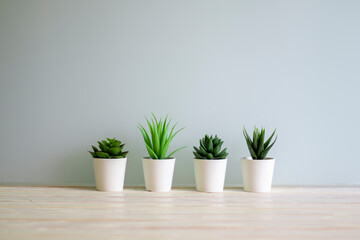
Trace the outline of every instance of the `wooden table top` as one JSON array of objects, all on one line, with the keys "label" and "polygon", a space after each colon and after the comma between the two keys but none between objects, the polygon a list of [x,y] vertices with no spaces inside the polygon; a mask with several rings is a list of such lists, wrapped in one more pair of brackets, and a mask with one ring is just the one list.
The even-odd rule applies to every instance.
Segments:
[{"label": "wooden table top", "polygon": [[303,239],[360,239],[360,187],[275,187],[271,193],[248,193],[239,188],[227,189],[222,193],[206,193],[196,192],[193,188],[175,189],[167,193],[156,193],[148,192],[141,188],[128,188],[121,192],[100,192],[88,187],[36,187],[0,186],[0,240],[53,239],[84,239],[88,240],[97,239],[124,239],[128,240],[137,239],[183,239]]}]

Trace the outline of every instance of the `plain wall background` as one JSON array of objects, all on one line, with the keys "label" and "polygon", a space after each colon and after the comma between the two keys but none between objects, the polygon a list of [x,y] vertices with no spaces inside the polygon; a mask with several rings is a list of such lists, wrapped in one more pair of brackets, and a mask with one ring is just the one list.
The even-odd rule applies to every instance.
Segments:
[{"label": "plain wall background", "polygon": [[240,158],[248,153],[242,133],[243,125],[251,132],[254,125],[267,127],[269,134],[276,126],[279,138],[269,155],[276,158],[274,185],[360,185],[360,160],[358,154],[360,130],[359,96],[360,78],[360,1],[305,0],[301,1],[211,1],[157,1],[23,0],[0,0],[0,183],[20,183],[54,185],[94,185],[94,180],[91,156],[87,152],[96,141],[108,137],[116,137],[125,142],[129,152],[125,183],[128,187],[144,185],[141,158],[147,154],[137,123],[145,123],[144,117],[154,113],[159,116],[168,115],[186,129],[173,140],[171,150],[187,144],[188,148],[176,154],[177,159],[173,185],[178,186],[194,186],[192,147],[206,133],[220,135],[229,151],[226,186],[238,186],[242,184]]}]

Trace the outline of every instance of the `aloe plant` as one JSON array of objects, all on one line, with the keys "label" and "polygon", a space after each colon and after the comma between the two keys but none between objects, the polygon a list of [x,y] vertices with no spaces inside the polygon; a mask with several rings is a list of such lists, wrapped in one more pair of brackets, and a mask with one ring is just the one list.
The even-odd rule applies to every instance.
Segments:
[{"label": "aloe plant", "polygon": [[171,157],[174,153],[186,147],[185,146],[177,149],[171,153],[167,155],[170,144],[173,139],[183,128],[174,132],[175,126],[176,128],[177,123],[172,127],[170,132],[170,125],[172,119],[168,120],[168,115],[163,121],[160,117],[159,122],[153,113],[152,116],[151,122],[146,118],[149,129],[149,134],[146,130],[140,123],[138,127],[140,130],[144,139],[147,150],[151,159],[167,159]]},{"label": "aloe plant", "polygon": [[98,141],[98,143],[100,150],[96,147],[92,145],[93,152],[89,151],[91,155],[95,158],[115,159],[118,158],[125,158],[128,153],[128,151],[124,152],[122,150],[125,144],[122,144],[121,141],[114,139],[106,138],[106,140]]},{"label": "aloe plant", "polygon": [[194,146],[194,150],[195,150],[193,153],[196,159],[224,159],[227,157],[228,153],[226,152],[226,148],[222,150],[221,151],[221,147],[223,143],[223,141],[215,135],[215,137],[211,136],[205,135],[205,137],[201,139],[200,140],[200,144],[199,148],[198,148]]},{"label": "aloe plant", "polygon": [[253,139],[251,139],[246,130],[244,126],[243,133],[247,143],[248,148],[253,159],[260,160],[265,159],[269,151],[277,140],[277,135],[275,139],[271,144],[271,141],[276,131],[276,128],[273,132],[269,138],[265,141],[265,129],[263,128],[262,127],[260,132],[255,126],[253,133]]}]

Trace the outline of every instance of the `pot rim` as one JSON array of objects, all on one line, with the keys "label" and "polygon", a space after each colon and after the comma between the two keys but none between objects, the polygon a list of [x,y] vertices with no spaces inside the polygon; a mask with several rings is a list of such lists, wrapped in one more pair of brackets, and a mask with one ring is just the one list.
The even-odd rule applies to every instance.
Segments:
[{"label": "pot rim", "polygon": [[166,161],[174,160],[177,158],[173,157],[165,159],[152,159],[149,157],[143,157],[142,159],[150,160],[159,161],[157,160]]},{"label": "pot rim", "polygon": [[128,158],[126,157],[124,158],[93,158],[93,160],[105,161],[114,160],[116,161],[125,160]]},{"label": "pot rim", "polygon": [[267,157],[264,159],[252,159],[252,157],[250,156],[246,157],[242,157],[243,160],[256,161],[265,161],[263,160],[272,161],[276,159],[271,157]]},{"label": "pot rim", "polygon": [[194,158],[194,160],[205,161],[211,161],[209,162],[218,161],[226,161],[227,159],[228,158],[222,159],[200,159]]}]

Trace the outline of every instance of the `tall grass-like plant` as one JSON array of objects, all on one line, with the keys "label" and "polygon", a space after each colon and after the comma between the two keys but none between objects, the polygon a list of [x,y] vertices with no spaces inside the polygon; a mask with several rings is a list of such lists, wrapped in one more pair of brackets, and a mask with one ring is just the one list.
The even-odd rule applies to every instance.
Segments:
[{"label": "tall grass-like plant", "polygon": [[160,117],[159,122],[153,113],[152,116],[151,122],[146,118],[149,129],[149,134],[146,130],[140,123],[138,127],[142,133],[146,146],[148,152],[151,159],[167,159],[171,157],[174,153],[186,147],[185,146],[177,149],[168,155],[166,155],[168,151],[170,144],[173,139],[180,131],[184,129],[184,127],[174,132],[175,126],[176,128],[177,123],[172,127],[170,132],[170,127],[171,119],[169,121],[167,115],[163,122],[163,120]]},{"label": "tall grass-like plant", "polygon": [[277,140],[277,135],[274,141],[270,144],[271,141],[276,131],[276,128],[273,132],[269,138],[265,141],[265,129],[263,128],[262,127],[260,132],[259,129],[255,127],[253,133],[253,138],[251,139],[246,130],[244,126],[243,133],[246,140],[249,151],[251,155],[252,159],[260,160],[265,159],[269,151]]}]

